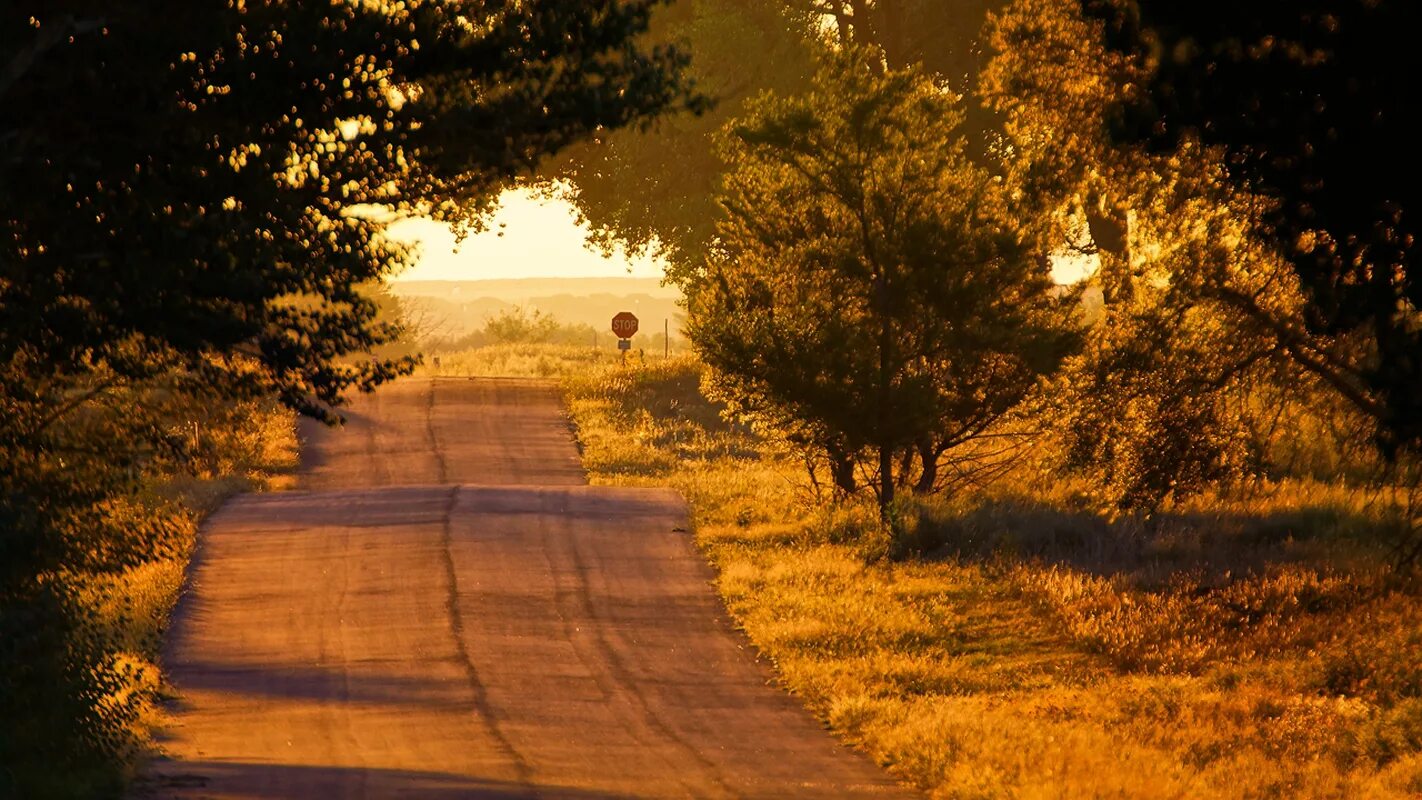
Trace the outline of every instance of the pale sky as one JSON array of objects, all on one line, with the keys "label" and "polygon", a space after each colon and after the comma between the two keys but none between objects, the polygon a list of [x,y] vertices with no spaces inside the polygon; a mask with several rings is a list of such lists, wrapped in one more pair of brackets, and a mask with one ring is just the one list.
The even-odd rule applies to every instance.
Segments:
[{"label": "pale sky", "polygon": [[[393,277],[394,281],[439,280],[459,281],[520,278],[663,277],[662,265],[652,258],[627,259],[623,254],[609,259],[586,245],[586,229],[578,224],[573,208],[563,200],[546,200],[526,191],[508,191],[502,197],[502,207],[483,233],[471,233],[458,245],[449,226],[423,218],[406,219],[391,224],[387,232],[401,242],[417,242],[421,245],[411,267]],[[1096,256],[1053,256],[1053,277],[1060,283],[1072,283],[1091,273],[1097,267]]]},{"label": "pale sky", "polygon": [[421,243],[410,268],[394,276],[392,280],[473,280],[523,278],[573,277],[581,278],[612,277],[662,278],[662,267],[652,259],[606,258],[586,245],[586,230],[578,225],[572,207],[563,200],[543,200],[523,191],[508,191],[502,198],[503,206],[484,233],[470,233],[458,246],[450,227],[421,217],[394,222],[387,231],[396,241]]}]

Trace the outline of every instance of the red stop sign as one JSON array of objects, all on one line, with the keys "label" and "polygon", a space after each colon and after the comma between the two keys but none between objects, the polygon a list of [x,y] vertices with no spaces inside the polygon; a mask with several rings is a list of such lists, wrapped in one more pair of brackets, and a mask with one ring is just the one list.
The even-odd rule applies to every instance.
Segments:
[{"label": "red stop sign", "polygon": [[631,338],[639,330],[639,322],[636,316],[630,312],[623,311],[613,317],[612,322],[612,330],[619,338],[626,339]]}]

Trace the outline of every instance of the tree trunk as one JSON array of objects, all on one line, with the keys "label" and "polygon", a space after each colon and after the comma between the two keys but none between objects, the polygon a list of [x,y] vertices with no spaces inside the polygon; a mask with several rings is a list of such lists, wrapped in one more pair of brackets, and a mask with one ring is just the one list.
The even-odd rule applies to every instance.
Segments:
[{"label": "tree trunk", "polygon": [[902,0],[876,0],[874,11],[874,26],[879,45],[884,52],[889,68],[896,69],[908,66],[912,60],[907,40],[907,30]]},{"label": "tree trunk", "polygon": [[873,20],[874,13],[870,0],[849,0],[852,13],[855,43],[865,45],[878,43],[878,37],[874,27]]},{"label": "tree trunk", "polygon": [[835,19],[839,40],[842,45],[847,45],[853,41],[853,22],[851,14],[840,8],[832,13]]},{"label": "tree trunk", "polygon": [[938,471],[938,453],[931,442],[925,441],[917,445],[922,465],[922,471],[915,487],[915,493],[919,495],[926,495],[933,492],[936,482]]},{"label": "tree trunk", "polygon": [[[852,11],[853,42],[858,45],[877,48],[882,56],[885,51],[884,44],[878,24],[879,9],[877,3],[866,0],[848,0]],[[882,73],[886,67],[886,58],[871,59],[872,67],[876,73]]]},{"label": "tree trunk", "polygon": [[827,454],[832,480],[837,490],[844,496],[854,495],[858,488],[854,472],[854,462],[847,454],[840,452],[836,449],[828,449]]},{"label": "tree trunk", "polygon": [[893,457],[893,451],[891,447],[884,445],[879,447],[879,480],[880,484],[879,497],[879,503],[881,520],[887,520],[889,506],[893,503],[895,492],[892,461]]},{"label": "tree trunk", "polygon": [[893,329],[887,301],[887,280],[881,276],[878,281],[879,309],[881,316],[879,324],[878,428],[877,433],[879,460],[879,501],[881,518],[887,519],[888,508],[894,498],[893,453],[891,430],[892,408],[891,400]]},{"label": "tree trunk", "polygon": [[1093,202],[1087,202],[1085,210],[1088,228],[1101,260],[1101,279],[1104,303],[1109,306],[1127,303],[1132,299],[1134,292],[1133,282],[1130,274],[1129,215],[1102,197]]}]

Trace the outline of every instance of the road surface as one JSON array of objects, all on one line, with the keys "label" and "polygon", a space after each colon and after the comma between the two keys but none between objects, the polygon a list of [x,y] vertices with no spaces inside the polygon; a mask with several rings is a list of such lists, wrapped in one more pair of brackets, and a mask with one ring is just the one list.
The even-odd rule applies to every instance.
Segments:
[{"label": "road surface", "polygon": [[770,685],[771,675],[727,621],[685,527],[683,501],[670,490],[588,487],[554,392],[522,380],[407,380],[388,387],[357,406],[345,431],[313,431],[300,491],[238,497],[206,523],[164,658],[177,695],[162,757],[149,769],[139,796],[170,798],[845,798],[910,797],[868,761],[840,746],[790,697]]}]

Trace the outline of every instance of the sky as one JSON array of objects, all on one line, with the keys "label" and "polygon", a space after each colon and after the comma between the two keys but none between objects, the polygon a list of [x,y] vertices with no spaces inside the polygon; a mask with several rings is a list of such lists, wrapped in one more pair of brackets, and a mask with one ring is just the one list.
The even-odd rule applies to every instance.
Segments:
[{"label": "sky", "polygon": [[577,223],[573,208],[563,200],[544,200],[524,191],[507,191],[502,198],[503,206],[483,233],[471,234],[457,246],[452,232],[447,225],[419,217],[394,222],[388,229],[390,236],[402,242],[419,242],[420,250],[411,267],[393,277],[394,281],[435,280],[472,280],[526,278],[662,277],[662,267],[652,259],[607,258],[585,245],[586,230]]},{"label": "sky", "polygon": [[[512,190],[502,195],[502,207],[484,232],[470,235],[458,245],[449,226],[424,218],[410,218],[393,223],[387,231],[398,241],[419,243],[420,249],[410,268],[394,276],[394,281],[460,281],[523,278],[663,277],[662,265],[652,258],[627,259],[623,254],[609,259],[586,245],[586,228],[578,224],[574,210],[566,201],[545,199],[526,191]],[[1073,283],[1096,269],[1096,257],[1064,256],[1053,257],[1053,277],[1060,283]]]}]

